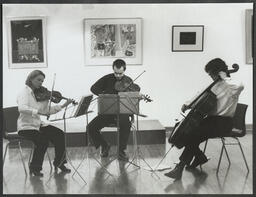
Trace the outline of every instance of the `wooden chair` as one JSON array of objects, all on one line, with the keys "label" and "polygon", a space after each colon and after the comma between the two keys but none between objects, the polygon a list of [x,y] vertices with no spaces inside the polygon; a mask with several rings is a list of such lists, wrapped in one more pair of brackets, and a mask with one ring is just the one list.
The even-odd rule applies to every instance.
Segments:
[{"label": "wooden chair", "polygon": [[[243,151],[239,138],[245,136],[246,134],[245,120],[246,112],[248,105],[247,105],[239,103],[238,102],[234,117],[233,118],[233,129],[225,136],[220,138],[222,143],[222,147],[218,163],[217,172],[218,174],[220,165],[222,159],[223,151],[224,150],[226,154],[228,161],[230,167],[231,164],[230,158],[229,156],[226,147],[228,145],[238,145],[241,151],[247,170],[248,174],[249,172],[249,168]],[[232,138],[236,140],[236,142],[234,143],[228,143],[226,142],[226,138]],[[208,140],[205,142],[204,153],[206,150]]]}]

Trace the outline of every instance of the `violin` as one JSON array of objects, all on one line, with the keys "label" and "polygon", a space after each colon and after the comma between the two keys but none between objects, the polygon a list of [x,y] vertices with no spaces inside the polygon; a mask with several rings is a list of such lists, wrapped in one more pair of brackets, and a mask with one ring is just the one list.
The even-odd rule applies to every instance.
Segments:
[{"label": "violin", "polygon": [[[46,88],[42,86],[34,90],[35,97],[38,102],[41,101],[45,101],[51,99],[51,101],[55,103],[59,103],[62,99],[68,100],[68,98],[62,96],[62,94],[58,91],[50,91]],[[72,104],[77,105],[75,104],[79,104],[75,101],[72,101]]]},{"label": "violin", "polygon": [[133,83],[133,82],[129,77],[125,76],[123,76],[121,80],[117,81],[116,80],[115,86],[115,90],[119,92],[133,92],[140,91],[140,87],[137,84]]},{"label": "violin", "polygon": [[[139,85],[138,85],[133,82],[135,81],[129,78],[129,77],[124,75],[121,79],[121,80],[116,81],[115,86],[115,90],[119,92],[139,92],[140,90],[140,89]],[[145,95],[141,94],[141,98],[147,102],[152,102],[153,100],[147,95]]]}]

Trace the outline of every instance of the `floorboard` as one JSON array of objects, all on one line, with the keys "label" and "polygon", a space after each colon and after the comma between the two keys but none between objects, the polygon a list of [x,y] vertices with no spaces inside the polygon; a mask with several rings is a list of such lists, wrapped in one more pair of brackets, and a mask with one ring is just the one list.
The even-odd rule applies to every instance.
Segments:
[{"label": "floorboard", "polygon": [[[133,165],[129,165],[126,163],[114,161],[107,166],[108,172],[101,168],[92,156],[93,148],[89,149],[90,155],[87,160],[87,148],[81,147],[74,147],[68,148],[68,155],[73,165],[77,167],[85,156],[84,161],[78,171],[87,183],[86,185],[77,173],[72,177],[74,170],[69,166],[72,170],[71,174],[56,173],[50,170],[50,166],[46,156],[44,161],[43,168],[44,178],[38,178],[30,175],[26,176],[25,175],[19,155],[18,149],[14,148],[10,148],[7,153],[3,174],[3,193],[6,194],[252,194],[253,187],[252,182],[252,134],[248,134],[240,140],[243,147],[250,170],[249,174],[246,173],[246,169],[239,148],[235,146],[229,146],[228,150],[232,164],[229,169],[225,154],[219,172],[216,176],[216,170],[221,147],[221,143],[219,139],[213,139],[209,140],[206,152],[207,156],[211,158],[209,162],[202,166],[202,170],[198,169],[193,171],[184,170],[181,181],[175,181],[163,175],[170,170],[156,171],[155,174],[148,171],[147,163],[153,168],[161,159],[165,153],[169,150],[170,146],[168,143],[164,144],[144,145],[139,146],[142,158],[136,162],[142,167],[139,169]],[[173,168],[178,160],[181,150],[173,148],[159,167],[163,169],[166,168]],[[23,148],[23,155],[27,163],[30,151],[30,148]],[[133,146],[129,145],[128,152],[131,159],[133,158]],[[95,157],[99,160],[106,164],[110,159],[101,160],[98,152],[96,152]],[[51,158],[54,159],[54,148],[48,148]],[[116,146],[111,146],[111,155],[115,155]],[[4,141],[4,148],[7,142]]]}]

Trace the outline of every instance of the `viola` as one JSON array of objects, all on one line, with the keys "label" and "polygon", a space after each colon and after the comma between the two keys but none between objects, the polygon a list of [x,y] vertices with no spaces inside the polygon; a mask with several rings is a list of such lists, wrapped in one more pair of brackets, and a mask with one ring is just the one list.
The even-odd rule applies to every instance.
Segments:
[{"label": "viola", "polygon": [[137,84],[133,83],[133,82],[129,77],[125,76],[123,76],[121,80],[117,81],[116,80],[115,86],[115,90],[117,90],[119,92],[125,92],[136,91],[140,91],[140,87]]},{"label": "viola", "polygon": [[[59,103],[62,99],[68,100],[68,98],[62,96],[62,94],[58,91],[50,91],[46,88],[42,86],[34,90],[35,97],[38,102],[40,101],[44,101],[52,99],[50,100],[55,103]],[[79,104],[77,102],[73,100],[72,104],[77,105],[75,104]]]},{"label": "viola", "polygon": [[[194,130],[200,123],[210,112],[216,108],[217,104],[217,100],[216,96],[212,91],[211,93],[211,88],[219,81],[222,79],[219,77],[212,83],[198,96],[187,106],[192,109],[190,111],[184,119],[177,123],[176,124],[173,130],[171,135],[168,140],[168,142],[180,149],[181,148],[186,145],[188,141],[192,139]],[[232,64],[233,69],[229,70],[228,69],[228,73],[233,73],[238,71],[239,67],[237,64]]]},{"label": "viola", "polygon": [[[136,83],[135,84],[133,80],[128,77],[124,75],[121,79],[121,80],[116,81],[115,86],[115,90],[119,92],[138,92],[140,91],[140,87]],[[141,98],[147,102],[152,102],[153,100],[147,95],[145,95],[141,94]]]}]

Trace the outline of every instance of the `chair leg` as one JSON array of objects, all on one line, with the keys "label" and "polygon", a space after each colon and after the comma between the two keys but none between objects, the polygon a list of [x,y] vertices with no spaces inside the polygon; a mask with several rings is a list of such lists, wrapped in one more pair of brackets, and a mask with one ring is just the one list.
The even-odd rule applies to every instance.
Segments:
[{"label": "chair leg", "polygon": [[219,171],[219,168],[221,161],[223,153],[224,145],[223,143],[222,146],[222,147],[219,159],[216,173],[220,172]]},{"label": "chair leg", "polygon": [[249,168],[244,154],[242,147],[238,138],[234,138],[237,140],[239,146],[242,153],[243,158],[246,165],[247,171],[248,172],[249,172]]},{"label": "chair leg", "polygon": [[7,152],[7,150],[9,146],[10,142],[8,142],[6,146],[3,160],[3,168],[4,166],[5,160]]},{"label": "chair leg", "polygon": [[50,166],[52,172],[52,165],[50,156],[48,150],[47,151],[47,155]]},{"label": "chair leg", "polygon": [[22,153],[21,145],[20,144],[20,140],[18,143],[19,147],[19,151],[20,155],[23,165],[26,176],[27,174],[27,173],[24,161]]},{"label": "chair leg", "polygon": [[229,165],[230,167],[231,163],[227,150],[225,146],[225,143],[223,138],[221,138],[221,140],[224,146],[225,153],[227,157]]}]

